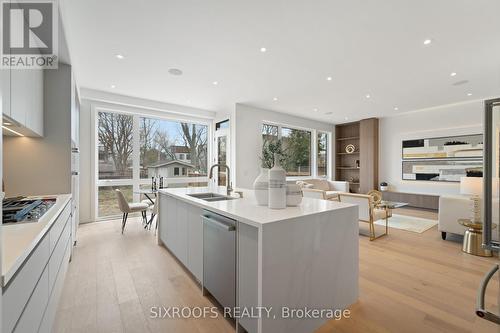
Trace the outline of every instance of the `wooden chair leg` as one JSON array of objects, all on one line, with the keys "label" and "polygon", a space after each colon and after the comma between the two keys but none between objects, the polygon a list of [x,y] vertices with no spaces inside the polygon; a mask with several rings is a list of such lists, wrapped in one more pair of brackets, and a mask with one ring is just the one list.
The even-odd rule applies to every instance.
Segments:
[{"label": "wooden chair leg", "polygon": [[376,238],[375,235],[374,225],[373,221],[371,221],[369,222],[370,236],[370,241],[372,241]]}]

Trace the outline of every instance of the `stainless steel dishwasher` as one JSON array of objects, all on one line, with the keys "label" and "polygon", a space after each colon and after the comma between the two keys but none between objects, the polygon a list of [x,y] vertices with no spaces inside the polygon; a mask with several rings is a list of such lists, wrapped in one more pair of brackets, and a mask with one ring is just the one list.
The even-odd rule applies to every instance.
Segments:
[{"label": "stainless steel dishwasher", "polygon": [[202,217],[203,221],[203,287],[224,307],[234,308],[236,303],[236,221],[227,217],[204,210]]}]

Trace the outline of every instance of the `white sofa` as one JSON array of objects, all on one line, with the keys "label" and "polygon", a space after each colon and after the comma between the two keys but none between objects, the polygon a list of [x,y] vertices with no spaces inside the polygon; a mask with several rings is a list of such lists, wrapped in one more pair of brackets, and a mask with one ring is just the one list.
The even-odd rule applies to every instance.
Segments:
[{"label": "white sofa", "polygon": [[[470,218],[471,214],[472,204],[470,197],[462,195],[445,195],[439,197],[438,229],[441,233],[443,239],[446,239],[446,234],[451,233],[461,235],[465,232],[466,228],[457,222],[459,218]],[[497,224],[497,226],[493,232],[493,239],[498,241],[498,213],[493,218],[493,223]]]},{"label": "white sofa", "polygon": [[302,181],[297,181],[297,184],[301,185],[304,197],[310,197],[319,199],[330,200],[338,200],[338,193],[349,193],[349,183],[345,181],[332,181],[324,179],[307,179]]}]

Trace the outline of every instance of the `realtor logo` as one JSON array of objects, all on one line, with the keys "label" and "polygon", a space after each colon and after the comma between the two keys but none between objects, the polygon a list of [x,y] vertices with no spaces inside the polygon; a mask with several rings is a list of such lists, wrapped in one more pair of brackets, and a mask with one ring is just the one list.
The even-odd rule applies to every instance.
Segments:
[{"label": "realtor logo", "polygon": [[2,26],[1,65],[2,68],[22,69],[52,69],[57,68],[58,63],[57,58],[58,17],[57,4],[56,0],[46,0],[42,1],[34,0],[2,0],[1,7]]}]

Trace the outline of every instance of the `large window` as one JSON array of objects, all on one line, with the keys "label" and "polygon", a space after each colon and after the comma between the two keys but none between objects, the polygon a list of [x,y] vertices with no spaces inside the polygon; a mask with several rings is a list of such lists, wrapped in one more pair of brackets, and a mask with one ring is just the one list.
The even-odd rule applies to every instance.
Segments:
[{"label": "large window", "polygon": [[311,132],[303,130],[300,130],[283,127],[281,130],[283,148],[286,155],[286,161],[283,166],[287,172],[287,176],[311,176]]},{"label": "large window", "polygon": [[207,175],[207,150],[208,126],[149,118],[139,117],[140,131],[140,175],[141,179],[155,177],[169,177],[172,168],[175,176],[194,176],[198,177]]},{"label": "large window", "polygon": [[98,112],[98,167],[99,179],[132,179],[132,157],[133,145],[132,141],[133,117],[129,115],[114,113]]},{"label": "large window", "polygon": [[317,137],[317,159],[316,157],[317,165],[317,177],[327,177],[328,173],[328,134],[323,132],[318,132]]},{"label": "large window", "polygon": [[164,186],[173,187],[207,186],[208,140],[208,125],[145,117],[139,115],[104,111],[97,111],[96,116],[96,155],[97,163],[96,188],[96,218],[107,217],[119,214],[115,190],[119,189],[123,192],[128,201],[138,201],[144,198],[138,190],[151,189],[151,177],[164,177]]},{"label": "large window", "polygon": [[264,148],[271,143],[275,143],[280,139],[282,148],[285,158],[282,164],[286,171],[288,177],[328,177],[328,162],[329,158],[328,151],[328,133],[321,132],[313,130],[300,129],[274,124],[268,124],[264,123],[262,126],[262,143]]}]

